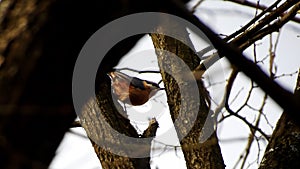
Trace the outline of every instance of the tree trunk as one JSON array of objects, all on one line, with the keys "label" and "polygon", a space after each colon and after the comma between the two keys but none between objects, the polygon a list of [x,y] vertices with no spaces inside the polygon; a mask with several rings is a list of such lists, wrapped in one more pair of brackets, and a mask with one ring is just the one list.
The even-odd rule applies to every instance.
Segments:
[{"label": "tree trunk", "polygon": [[[218,169],[225,168],[217,138],[214,132],[211,137],[203,143],[200,143],[201,131],[209,112],[209,99],[208,94],[202,83],[201,79],[197,79],[197,84],[200,97],[195,99],[192,95],[182,98],[181,96],[188,93],[198,92],[198,91],[191,91],[192,87],[190,82],[185,79],[189,75],[187,71],[183,69],[182,63],[178,60],[176,56],[183,60],[185,64],[187,64],[190,70],[194,70],[199,65],[200,61],[197,55],[195,55],[194,49],[184,44],[189,44],[189,46],[193,46],[188,36],[187,29],[165,18],[161,21],[169,26],[168,32],[170,30],[174,30],[172,33],[180,35],[181,41],[164,35],[166,30],[163,27],[158,29],[159,34],[150,34],[157,54],[160,69],[168,98],[168,102],[171,115],[173,122],[180,121],[183,123],[176,123],[175,128],[179,138],[184,137],[180,142],[186,163],[188,169],[197,169],[201,168],[206,169]],[[194,123],[192,121],[194,117],[191,117],[196,110],[196,119]],[[181,88],[178,86],[183,83],[186,87]],[[191,127],[191,131],[187,131],[187,126]],[[169,54],[163,51],[171,52],[176,55]],[[210,128],[213,129],[213,123],[211,123]],[[199,105],[200,103],[200,108],[198,111]]]},{"label": "tree trunk", "polygon": [[[48,37],[52,32],[46,26],[55,26],[49,23],[50,11],[53,6],[53,1],[44,1],[32,0],[28,1],[16,0],[3,0],[0,4],[0,83],[0,91],[1,95],[0,100],[0,134],[0,168],[18,169],[33,168],[47,168],[52,159],[55,154],[56,149],[69,125],[75,116],[72,104],[71,94],[69,86],[71,84],[72,68],[76,55],[68,55],[60,58],[59,53],[64,51],[57,51],[57,41],[51,44]],[[58,63],[69,62],[69,65],[63,65]]]},{"label": "tree trunk", "polygon": [[[94,0],[87,3],[80,1],[77,2],[69,0],[46,1],[32,0],[28,1],[18,0],[1,0],[0,5],[0,111],[0,168],[19,169],[34,168],[47,168],[55,154],[57,148],[65,133],[76,116],[73,106],[72,95],[72,76],[75,63],[81,48],[88,38],[98,29],[106,23],[114,18],[124,14],[128,10],[126,4],[119,6],[109,1],[102,2]],[[122,49],[117,51],[116,59],[111,59],[106,66],[110,68],[117,64],[120,57],[130,49],[135,43],[136,39],[126,44]],[[98,17],[97,21],[92,19]]]}]

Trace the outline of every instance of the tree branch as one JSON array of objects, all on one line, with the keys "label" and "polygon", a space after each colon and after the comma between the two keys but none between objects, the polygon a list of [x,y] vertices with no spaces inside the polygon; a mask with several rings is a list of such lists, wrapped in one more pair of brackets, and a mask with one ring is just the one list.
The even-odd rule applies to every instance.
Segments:
[{"label": "tree branch", "polygon": [[[177,4],[177,10],[180,14],[183,17],[192,23],[204,32],[219,52],[220,55],[225,57],[241,71],[245,73],[248,77],[255,81],[258,85],[284,109],[285,109],[297,124],[300,125],[300,116],[297,111],[300,110],[300,105],[297,103],[300,99],[300,95],[294,95],[290,92],[284,89],[274,81],[269,78],[259,67],[257,67],[255,63],[246,58],[238,48],[232,44],[227,44],[221,39],[209,28],[196,17],[193,15],[186,9],[182,6],[178,4],[180,2],[177,1],[173,2]],[[287,2],[296,2],[294,0]]]},{"label": "tree branch", "polygon": [[[262,131],[258,126],[252,124],[245,119],[247,118],[245,118],[240,115],[232,110],[231,109],[229,105],[229,99],[230,95],[233,85],[234,81],[236,78],[238,74],[238,72],[234,67],[234,69],[231,74],[226,87],[226,92],[225,107],[229,114],[234,116],[238,118],[244,122],[244,123],[248,125],[251,131],[257,131],[263,135],[268,141],[269,137],[269,136]],[[250,97],[249,95],[248,97]],[[238,111],[239,111],[238,109],[237,113]],[[254,135],[254,132],[253,133]]]},{"label": "tree branch", "polygon": [[[228,41],[240,34],[244,32],[246,30],[253,24],[258,20],[264,15],[268,12],[269,12],[281,2],[281,0],[277,0],[277,1],[273,3],[270,7],[266,8],[259,14],[250,21],[240,29],[232,34],[224,38],[225,41]],[[230,0],[229,0],[227,1],[232,1]],[[234,1],[236,0],[232,0]]]},{"label": "tree branch", "polygon": [[256,41],[263,38],[264,37],[269,34],[273,32],[277,31],[285,24],[293,18],[297,13],[297,12],[300,8],[300,2],[298,2],[298,3],[294,5],[292,9],[287,13],[283,15],[283,17],[274,23],[258,31],[257,32],[255,36],[253,36],[247,40],[247,41],[240,45],[240,49],[243,50],[250,46],[252,44]]},{"label": "tree branch", "polygon": [[[257,4],[246,0],[225,0],[227,1],[239,4],[246,6],[251,7],[262,10],[263,10],[263,12],[265,11],[270,12],[272,12],[266,9],[268,9],[272,6],[268,7],[264,5]],[[294,16],[291,20],[297,23],[300,23],[300,18],[295,16],[295,18]],[[279,2],[283,0],[278,0],[273,4],[277,3],[275,4],[279,4],[276,2]],[[271,8],[277,7],[275,6],[271,5],[274,6]]]},{"label": "tree branch", "polygon": [[233,40],[232,41],[233,44],[237,45],[242,44],[247,41],[249,37],[253,37],[258,31],[270,23],[274,20],[279,17],[287,10],[298,2],[298,0],[292,0],[284,2],[280,7],[279,7],[268,15],[263,18],[255,25]]}]

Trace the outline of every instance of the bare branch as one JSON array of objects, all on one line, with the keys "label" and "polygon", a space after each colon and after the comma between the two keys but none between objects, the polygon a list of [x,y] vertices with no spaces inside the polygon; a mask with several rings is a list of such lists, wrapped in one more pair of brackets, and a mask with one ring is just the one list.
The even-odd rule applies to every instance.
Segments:
[{"label": "bare branch", "polygon": [[[267,12],[271,12],[271,10],[267,10],[272,6],[268,7],[264,5],[255,4],[255,3],[245,0],[226,0],[228,1],[239,4],[246,6],[251,7],[262,10]],[[291,19],[293,21],[297,23],[300,23],[300,18],[295,16],[295,17]],[[274,3],[275,5],[275,3],[278,4],[277,2],[279,1],[279,2],[282,0],[279,0]],[[271,5],[273,6],[273,8],[277,6],[275,6]]]},{"label": "bare branch", "polygon": [[[253,24],[257,21],[264,15],[268,12],[270,12],[273,8],[277,6],[281,0],[277,0],[276,2],[271,5],[271,6],[267,8],[263,7],[261,8],[264,8],[264,12],[263,10],[260,14],[253,18],[253,19],[240,29],[234,33],[223,39],[226,41],[228,41],[241,33],[242,33],[246,30]],[[237,2],[237,0],[229,0],[227,1],[232,1]],[[239,2],[241,2],[240,0]],[[245,2],[244,0],[243,2]]]},{"label": "bare branch", "polygon": [[[260,39],[273,32],[278,31],[279,31],[280,28],[294,17],[297,13],[297,12],[300,8],[300,2],[298,2],[289,12],[283,15],[283,17],[274,23],[258,31],[254,34],[251,34],[252,30],[252,28],[249,34],[249,35],[243,34],[244,37],[238,38],[233,41],[238,41],[248,36],[246,41],[240,45],[240,49],[244,50],[245,49],[251,45],[254,42]],[[250,37],[252,38],[249,38]]]},{"label": "bare branch", "polygon": [[[263,18],[255,25],[233,40],[232,43],[237,44],[243,44],[246,42],[248,42],[249,37],[252,37],[258,34],[259,31],[264,27],[280,16],[284,14],[284,12],[294,5],[298,2],[297,0],[293,0],[291,1],[287,1],[285,2],[279,7],[268,15]],[[289,20],[293,17],[296,15],[293,15],[293,16],[289,18]],[[281,25],[281,26],[286,23],[286,22]],[[244,47],[240,49],[245,49]],[[271,33],[270,31],[268,34]],[[255,42],[254,40],[253,42]]]},{"label": "bare branch", "polygon": [[191,12],[194,13],[196,9],[204,0],[200,0],[192,7]]},{"label": "bare branch", "polygon": [[[245,6],[252,7],[257,9],[264,10],[268,8],[268,7],[264,5],[260,5],[256,3],[250,2],[252,1],[244,0],[224,0],[227,1],[239,4]],[[278,4],[278,1],[276,1],[276,4]],[[280,3],[281,0],[279,0]]]},{"label": "bare branch", "polygon": [[140,74],[145,73],[160,73],[160,71],[159,70],[155,71],[156,70],[150,70],[142,71],[130,68],[121,68],[117,69],[118,71],[125,70],[126,70],[138,73]]},{"label": "bare branch", "polygon": [[244,122],[252,129],[254,129],[254,131],[258,131],[260,133],[268,140],[269,138],[269,136],[262,131],[259,127],[253,125],[249,122],[243,117],[232,110],[231,110],[229,105],[228,102],[231,91],[233,84],[234,81],[238,73],[238,71],[236,70],[234,70],[231,75],[229,80],[228,81],[226,92],[226,98],[225,107],[229,114],[234,116],[238,118]]},{"label": "bare branch", "polygon": [[297,71],[290,73],[286,73],[275,76],[274,75],[274,79],[288,76],[293,76],[299,72]]},{"label": "bare branch", "polygon": [[270,136],[269,136],[265,133],[259,128],[254,126],[254,125],[247,121],[247,119],[236,113],[232,110],[230,108],[228,104],[225,104],[225,107],[228,112],[232,115],[243,121],[243,122],[251,128],[257,131],[262,135],[268,140],[269,140]]},{"label": "bare branch", "polygon": [[70,128],[82,127],[80,121],[75,121],[71,124]]}]

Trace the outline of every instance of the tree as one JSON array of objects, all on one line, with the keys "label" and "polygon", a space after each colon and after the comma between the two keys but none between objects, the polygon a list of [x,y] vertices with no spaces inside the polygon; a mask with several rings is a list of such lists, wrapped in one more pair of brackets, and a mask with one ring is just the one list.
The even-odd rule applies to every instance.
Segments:
[{"label": "tree", "polygon": [[[177,15],[189,21],[201,29],[207,36],[218,51],[220,57],[225,56],[233,64],[232,74],[228,80],[226,92],[224,99],[224,108],[228,113],[222,120],[234,116],[240,119],[250,127],[252,134],[249,138],[249,148],[257,136],[257,132],[268,140],[269,136],[259,127],[259,117],[255,124],[248,121],[236,111],[232,110],[229,103],[232,87],[238,75],[243,72],[266,92],[265,98],[269,95],[285,110],[270,140],[261,168],[282,168],[291,164],[291,168],[299,167],[297,160],[299,156],[299,120],[299,94],[292,95],[274,82],[275,75],[273,67],[275,53],[270,50],[270,75],[266,76],[256,65],[256,60],[250,62],[241,53],[253,44],[258,40],[277,31],[287,23],[292,20],[299,22],[295,16],[300,7],[300,3],[295,0],[283,2],[279,0],[267,7],[246,1],[230,1],[263,10],[257,16],[236,32],[222,39],[215,34],[184,6],[185,1],[131,1],[99,2],[93,1],[84,3],[71,1],[33,1],[3,0],[0,4],[1,13],[0,18],[0,35],[1,39],[0,58],[1,121],[0,129],[2,137],[0,144],[1,168],[47,168],[55,153],[55,149],[76,116],[72,104],[72,93],[71,89],[73,68],[78,54],[85,41],[99,28],[112,20],[130,13],[150,11],[161,11]],[[159,125],[156,121],[151,121],[147,130],[140,136],[126,117],[120,113],[126,114],[121,106],[114,106],[110,91],[110,80],[105,74],[112,70],[122,57],[144,35],[136,35],[122,41],[113,47],[100,64],[96,80],[97,99],[86,98],[85,107],[81,117],[81,124],[89,136],[104,139],[107,143],[129,148],[121,151],[131,151],[132,146],[139,146],[139,150],[136,155],[143,154],[150,154],[151,148],[151,140],[130,143],[113,136],[107,128],[110,127],[122,134],[134,138],[150,138],[154,136]],[[197,85],[202,96],[199,100],[201,104],[196,120],[191,129],[180,142],[188,168],[225,168],[216,132],[204,143],[197,142],[205,120],[209,115],[210,98],[201,79],[197,77]],[[194,50],[175,39],[164,35],[163,28],[160,34],[151,34],[152,41],[156,49],[163,49],[176,54],[194,71],[206,71],[209,67],[202,65]],[[180,95],[178,88],[179,82],[165,72],[166,57],[157,50],[158,62],[166,89],[171,116],[173,120],[177,119],[180,105],[187,110],[193,109],[193,105],[199,104],[192,98],[187,98],[186,102],[180,102]],[[104,147],[98,145],[91,140],[103,168],[150,168],[150,156],[142,158],[133,158],[114,154]],[[184,42],[192,43],[185,28],[177,26]],[[101,124],[99,112],[93,113],[97,109],[101,109],[103,117],[109,125]],[[179,134],[184,133],[182,125],[175,128]],[[181,69],[178,65],[174,64],[170,71]],[[263,114],[264,101],[259,111],[260,118]],[[286,154],[292,150],[293,154],[286,160]],[[283,125],[287,127],[287,132],[283,132]],[[96,124],[99,131],[92,128]],[[245,105],[241,106],[242,110],[247,104],[247,100]],[[184,118],[190,119],[186,113]],[[213,122],[210,127],[213,128]],[[245,160],[247,159],[247,150]]]}]

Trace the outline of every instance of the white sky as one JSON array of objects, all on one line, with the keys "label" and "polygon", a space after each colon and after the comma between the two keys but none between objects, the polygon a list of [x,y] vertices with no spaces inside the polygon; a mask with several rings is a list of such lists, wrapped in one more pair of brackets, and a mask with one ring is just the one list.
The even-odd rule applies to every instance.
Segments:
[{"label": "white sky", "polygon": [[[203,3],[197,11],[196,15],[216,32],[228,35],[235,31],[248,21],[254,16],[254,10],[249,8],[227,2],[216,0],[208,0]],[[50,169],[94,169],[99,168],[99,162],[88,139],[80,137],[71,133],[67,133],[57,151],[57,155],[51,164]],[[232,169],[246,145],[246,141],[249,134],[249,128],[238,119],[232,117],[222,122],[218,127],[218,134],[223,157],[227,168]],[[300,50],[299,46],[300,42],[300,25],[292,23],[285,26],[281,32],[275,60],[278,70],[278,75],[285,73],[291,73],[297,71],[300,66],[300,60],[299,56]],[[152,41],[148,38],[144,38],[127,58],[120,62],[119,67],[130,67],[141,70],[157,70],[157,67],[154,50],[148,50],[152,48]],[[152,169],[157,166],[161,169],[171,168],[176,169],[181,169],[185,168],[184,158],[181,151],[174,152],[171,147],[168,151],[163,153],[157,153],[152,159]],[[142,115],[134,121],[141,127],[145,125],[148,117],[155,116],[159,118],[160,127],[158,131],[158,136],[173,126],[168,113],[158,114],[147,114],[147,117],[143,119],[143,112],[150,109],[161,100],[165,100],[165,96],[155,97],[156,100],[142,107],[142,109],[134,109]],[[217,67],[208,73],[210,81],[221,82],[228,78],[228,66],[226,59],[222,59]],[[240,89],[244,89],[237,99],[244,101],[249,88],[249,79],[241,74],[235,83],[231,99],[235,96]],[[270,123],[275,126],[282,110],[268,98],[265,110],[266,115]],[[265,38],[262,40],[258,41],[257,54],[260,59],[266,57],[268,53],[269,38]],[[278,82],[291,91],[293,91],[297,74],[278,79]],[[225,84],[221,84],[208,88],[211,92],[213,100],[220,101]],[[261,101],[263,95],[259,89],[255,89],[253,97],[251,97],[250,102],[254,107],[259,108]],[[251,163],[254,162],[249,168],[253,169],[258,167],[255,161],[257,154],[257,145],[253,144],[250,156],[246,166]],[[241,114],[246,116],[251,121],[255,120],[256,115],[251,109],[241,112]],[[167,139],[161,138],[160,141],[175,145],[179,143],[176,139],[176,133],[173,134],[172,139],[168,138]],[[261,124],[261,128],[269,134],[272,131],[263,117]],[[151,75],[143,75],[142,78],[157,82],[159,81],[159,77]],[[263,154],[266,143],[261,142],[261,154],[260,159]],[[232,105],[233,109],[243,103],[235,101]],[[251,47],[245,52],[250,57],[253,53]],[[259,65],[265,70],[269,60],[265,60],[264,64]],[[231,139],[239,139],[244,137],[244,141],[234,140]],[[141,55],[149,55],[149,57],[138,57]],[[84,133],[83,129],[76,129],[76,131],[80,130],[81,133]],[[197,50],[202,48],[196,45]],[[195,37],[191,39],[196,42]],[[162,92],[157,95],[164,95]],[[260,1],[268,3],[269,1]],[[274,34],[273,39],[277,36]],[[167,110],[167,107],[162,106]]]}]

